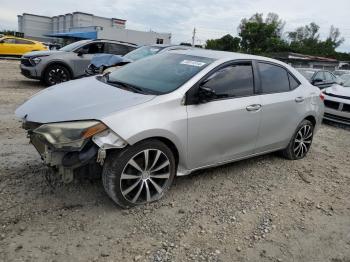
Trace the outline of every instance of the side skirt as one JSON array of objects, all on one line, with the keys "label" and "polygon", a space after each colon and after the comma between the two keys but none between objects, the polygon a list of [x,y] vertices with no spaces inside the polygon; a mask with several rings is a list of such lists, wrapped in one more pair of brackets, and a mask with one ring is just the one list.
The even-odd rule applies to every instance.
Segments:
[{"label": "side skirt", "polygon": [[258,153],[251,154],[246,156],[229,160],[220,162],[210,165],[208,165],[200,167],[193,169],[188,169],[186,170],[182,169],[178,169],[177,174],[177,176],[185,176],[190,174],[195,171],[210,168],[220,166],[230,163],[237,162],[242,160],[247,159],[258,156],[263,155],[270,153],[280,151],[278,150],[282,150],[285,148],[277,148],[279,149],[275,149],[262,152]]}]

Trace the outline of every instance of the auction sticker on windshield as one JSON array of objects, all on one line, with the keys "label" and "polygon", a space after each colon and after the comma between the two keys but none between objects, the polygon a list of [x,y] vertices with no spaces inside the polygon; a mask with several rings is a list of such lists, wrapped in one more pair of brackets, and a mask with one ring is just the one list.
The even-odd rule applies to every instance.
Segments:
[{"label": "auction sticker on windshield", "polygon": [[180,64],[193,66],[197,67],[201,67],[205,65],[207,63],[195,61],[189,60],[183,60]]}]

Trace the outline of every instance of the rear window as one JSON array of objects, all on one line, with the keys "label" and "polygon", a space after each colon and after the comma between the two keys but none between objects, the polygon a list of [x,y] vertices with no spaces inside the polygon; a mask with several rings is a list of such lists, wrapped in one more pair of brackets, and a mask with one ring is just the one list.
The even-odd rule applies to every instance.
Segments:
[{"label": "rear window", "polygon": [[128,46],[119,44],[112,43],[108,43],[107,45],[107,49],[106,53],[118,55],[124,55],[128,53],[129,51],[129,50]]},{"label": "rear window", "polygon": [[259,64],[259,68],[261,81],[262,92],[267,94],[272,93],[286,92],[290,90],[288,72],[284,69],[282,67],[270,64],[260,62]]},{"label": "rear window", "polygon": [[292,90],[298,87],[300,84],[295,78],[295,77],[290,74],[288,74],[290,86],[291,91]]}]

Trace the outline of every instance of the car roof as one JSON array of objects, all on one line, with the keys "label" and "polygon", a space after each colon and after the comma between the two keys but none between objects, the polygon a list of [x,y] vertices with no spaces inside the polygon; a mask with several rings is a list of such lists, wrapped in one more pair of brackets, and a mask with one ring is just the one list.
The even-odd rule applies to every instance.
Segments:
[{"label": "car roof", "polygon": [[42,43],[42,42],[35,40],[27,38],[23,38],[9,35],[4,35],[1,37],[0,38],[4,38],[19,39],[29,41],[36,43]]},{"label": "car roof", "polygon": [[169,52],[187,55],[197,56],[206,58],[210,58],[216,60],[247,60],[245,59],[252,60],[261,60],[268,61],[279,64],[284,65],[286,64],[282,62],[277,60],[266,57],[247,54],[232,52],[211,50],[198,48],[191,48],[193,49],[179,50],[169,51]]},{"label": "car roof", "polygon": [[105,42],[109,42],[118,43],[131,46],[138,47],[138,45],[133,43],[122,41],[115,40],[105,39],[94,39],[90,41],[93,42],[99,42],[97,41]]},{"label": "car roof", "polygon": [[316,71],[326,71],[324,70],[323,70],[315,68],[296,68],[297,70],[301,70]]}]

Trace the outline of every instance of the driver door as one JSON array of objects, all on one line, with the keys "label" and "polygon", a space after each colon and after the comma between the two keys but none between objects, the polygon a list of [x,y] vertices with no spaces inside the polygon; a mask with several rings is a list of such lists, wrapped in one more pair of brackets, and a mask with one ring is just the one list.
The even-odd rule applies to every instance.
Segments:
[{"label": "driver door", "polygon": [[101,42],[97,42],[99,43],[94,43],[88,44],[82,47],[76,52],[74,60],[74,67],[75,77],[77,77],[85,75],[85,71],[88,67],[90,63],[92,58],[95,54],[104,53],[105,43]]},{"label": "driver door", "polygon": [[1,44],[0,42],[0,55],[17,55],[18,53],[16,47],[17,49],[17,46],[15,42],[15,39],[11,38],[4,38],[2,42]]},{"label": "driver door", "polygon": [[245,61],[229,64],[224,66],[208,76],[195,87],[198,91],[194,91],[194,95],[200,95],[201,86],[208,90],[214,91],[216,95],[204,102],[199,102],[196,104],[191,104],[187,106],[188,120],[188,158],[189,168],[192,169],[220,163],[245,157],[254,153],[257,138],[261,115],[261,105],[259,96],[255,95],[253,66],[251,61]]}]

